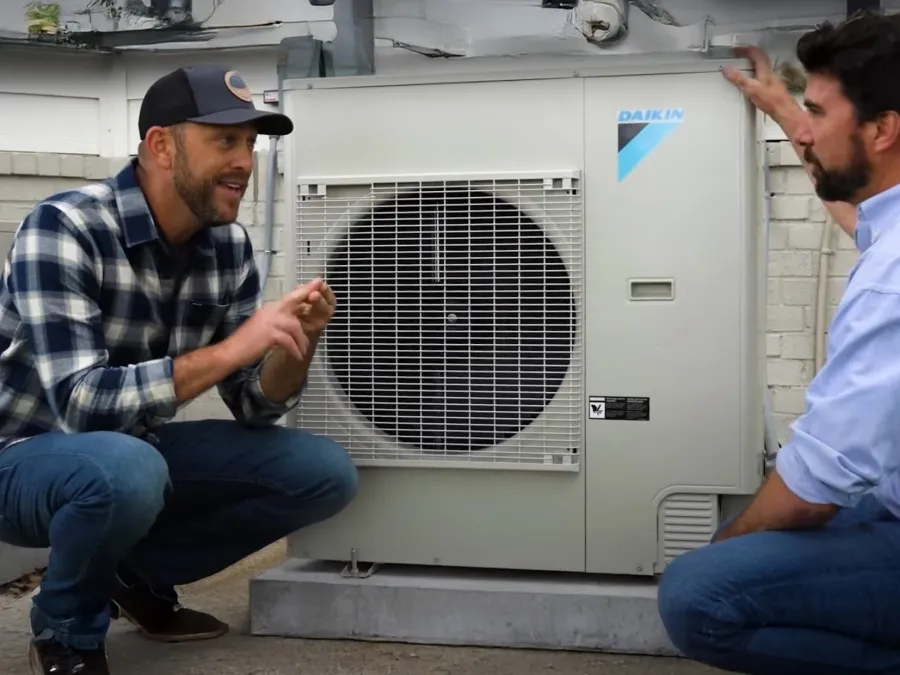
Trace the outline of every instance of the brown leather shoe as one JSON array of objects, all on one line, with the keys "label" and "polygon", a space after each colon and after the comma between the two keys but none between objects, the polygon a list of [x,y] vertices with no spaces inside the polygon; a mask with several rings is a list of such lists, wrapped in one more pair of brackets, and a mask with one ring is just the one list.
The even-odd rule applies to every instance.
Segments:
[{"label": "brown leather shoe", "polygon": [[117,587],[112,599],[112,619],[124,618],[136,626],[147,638],[161,642],[173,643],[213,639],[226,634],[229,630],[229,626],[209,614],[181,607],[176,598],[161,597],[139,584],[128,586],[118,578]]}]

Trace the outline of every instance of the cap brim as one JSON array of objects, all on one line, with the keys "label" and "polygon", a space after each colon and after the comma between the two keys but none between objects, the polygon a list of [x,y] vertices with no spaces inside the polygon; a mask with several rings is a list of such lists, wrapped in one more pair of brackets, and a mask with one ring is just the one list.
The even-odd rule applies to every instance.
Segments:
[{"label": "cap brim", "polygon": [[193,118],[188,121],[204,124],[228,126],[226,125],[240,125],[253,123],[260,134],[271,136],[284,136],[292,133],[294,126],[290,118],[282,114],[251,109],[233,109]]}]

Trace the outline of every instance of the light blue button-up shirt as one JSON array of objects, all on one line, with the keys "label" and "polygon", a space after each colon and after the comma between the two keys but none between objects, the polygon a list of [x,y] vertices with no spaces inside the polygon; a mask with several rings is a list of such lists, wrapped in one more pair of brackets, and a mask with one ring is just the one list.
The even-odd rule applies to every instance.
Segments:
[{"label": "light blue button-up shirt", "polygon": [[776,463],[777,471],[791,491],[808,502],[851,507],[865,494],[872,492],[896,515],[900,516],[900,186],[896,186],[859,204],[855,240],[861,255],[852,271],[828,334],[826,363],[810,384],[806,394],[807,411],[794,422],[792,439],[778,453]]}]

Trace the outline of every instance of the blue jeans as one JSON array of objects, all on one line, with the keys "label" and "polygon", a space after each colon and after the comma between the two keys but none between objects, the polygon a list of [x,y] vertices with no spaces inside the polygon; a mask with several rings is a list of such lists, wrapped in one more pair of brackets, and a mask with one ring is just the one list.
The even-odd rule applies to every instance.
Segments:
[{"label": "blue jeans", "polygon": [[158,593],[174,595],[174,586],[190,583],[214,574],[291,533],[339,513],[356,494],[357,472],[346,451],[330,440],[298,430],[281,427],[250,429],[228,420],[170,423],[157,432],[161,442],[156,446],[114,431],[69,435],[51,432],[0,450],[0,540],[22,547],[51,547],[49,566],[31,612],[34,635],[50,634],[78,649],[92,649],[102,645],[110,623],[109,602],[118,572],[138,577]]},{"label": "blue jeans", "polygon": [[900,673],[900,522],[873,497],[867,496],[857,507],[842,511],[824,527],[812,530],[763,532],[718,542],[680,556],[664,572],[659,591],[659,612],[671,640],[686,657],[732,672],[766,675],[859,675],[869,673]]}]

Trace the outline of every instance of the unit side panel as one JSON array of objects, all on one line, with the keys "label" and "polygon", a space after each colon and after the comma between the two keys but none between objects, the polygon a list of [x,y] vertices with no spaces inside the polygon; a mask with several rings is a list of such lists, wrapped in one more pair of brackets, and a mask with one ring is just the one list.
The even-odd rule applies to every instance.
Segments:
[{"label": "unit side panel", "polygon": [[[741,491],[747,462],[742,459],[745,394],[748,340],[742,336],[756,325],[755,307],[748,302],[747,273],[747,229],[758,226],[749,214],[746,171],[753,163],[745,103],[719,73],[591,79],[586,82],[586,176],[586,280],[586,396],[606,397],[604,418],[586,420],[587,520],[587,570],[614,573],[652,573],[665,529],[657,524],[658,513],[671,512],[682,519],[675,528],[682,539],[694,528],[699,542],[707,537],[717,521],[709,503],[688,496]],[[667,494],[674,495],[667,508],[659,508]]]},{"label": "unit side panel", "polygon": [[[583,168],[583,81],[570,80],[309,90],[292,92],[288,107],[299,126],[290,144],[295,175],[324,186],[359,182],[389,186],[399,175],[426,182],[429,175],[459,175],[573,172],[579,176]],[[443,467],[430,466],[360,466],[360,489],[354,502],[336,517],[291,536],[289,543],[291,556],[328,560],[348,560],[352,548],[363,562],[574,571],[584,570],[585,482],[583,469],[560,471]],[[337,398],[313,398],[326,389],[324,368],[315,367],[301,417],[307,430],[328,435],[329,428],[357,439],[365,437],[366,421],[361,413],[352,424]],[[293,241],[305,243],[287,255],[297,265],[305,265],[302,250],[321,250],[319,236],[325,230],[294,234]],[[407,423],[415,424],[416,412],[410,409]],[[338,195],[346,188],[334,187],[327,194]],[[365,450],[357,445],[356,455]]]}]

